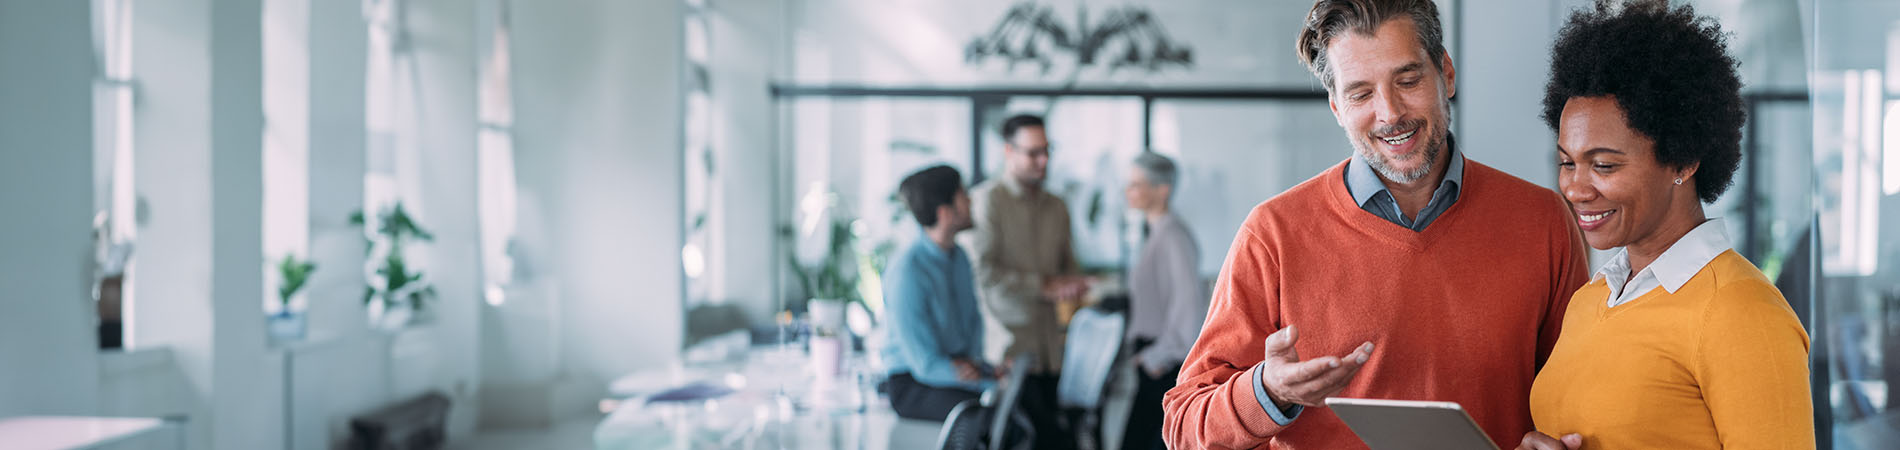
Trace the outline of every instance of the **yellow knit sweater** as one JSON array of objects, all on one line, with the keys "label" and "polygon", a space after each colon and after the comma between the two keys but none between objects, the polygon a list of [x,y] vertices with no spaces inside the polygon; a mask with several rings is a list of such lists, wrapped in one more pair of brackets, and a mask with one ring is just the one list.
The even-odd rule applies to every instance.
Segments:
[{"label": "yellow knit sweater", "polygon": [[1569,303],[1561,335],[1550,358],[1536,378],[1530,397],[1535,429],[1552,436],[1581,433],[1587,449],[1813,449],[1815,445],[1809,386],[1808,337],[1781,293],[1750,262],[1731,250],[1723,252],[1673,294],[1659,288],[1614,308],[1606,307],[1609,288],[1601,277],[1582,287]]}]

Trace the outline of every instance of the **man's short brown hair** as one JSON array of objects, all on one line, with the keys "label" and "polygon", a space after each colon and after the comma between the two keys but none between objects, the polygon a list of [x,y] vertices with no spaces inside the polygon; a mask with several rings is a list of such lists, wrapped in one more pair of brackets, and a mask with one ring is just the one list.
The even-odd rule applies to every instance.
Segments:
[{"label": "man's short brown hair", "polygon": [[1445,53],[1442,27],[1434,0],[1319,0],[1314,5],[1305,20],[1296,43],[1296,51],[1302,63],[1319,78],[1329,93],[1334,87],[1334,78],[1330,70],[1327,48],[1341,33],[1349,31],[1368,36],[1374,35],[1379,26],[1391,19],[1410,18],[1415,26],[1418,40],[1437,69],[1443,71],[1442,57]]}]

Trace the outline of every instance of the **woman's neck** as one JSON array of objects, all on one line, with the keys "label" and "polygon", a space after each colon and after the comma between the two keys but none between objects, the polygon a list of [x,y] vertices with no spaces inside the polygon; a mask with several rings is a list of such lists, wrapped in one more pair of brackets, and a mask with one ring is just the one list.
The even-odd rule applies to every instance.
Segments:
[{"label": "woman's neck", "polygon": [[1676,243],[1690,232],[1707,221],[1699,201],[1691,198],[1692,206],[1672,215],[1648,235],[1633,242],[1626,247],[1626,252],[1629,259],[1631,277],[1645,269]]}]

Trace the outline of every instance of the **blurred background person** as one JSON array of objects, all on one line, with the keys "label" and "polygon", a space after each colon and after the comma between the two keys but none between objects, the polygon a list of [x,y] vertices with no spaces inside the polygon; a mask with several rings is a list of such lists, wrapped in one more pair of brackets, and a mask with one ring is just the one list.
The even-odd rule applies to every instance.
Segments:
[{"label": "blurred background person", "polygon": [[1009,361],[1026,352],[1034,355],[1034,367],[1011,369],[1028,371],[1022,396],[1022,407],[1035,423],[1038,449],[1056,449],[1070,446],[1059,424],[1056,396],[1066,334],[1057,317],[1057,302],[1077,302],[1089,285],[1079,274],[1080,267],[1073,247],[1071,221],[1066,201],[1044,190],[1051,150],[1042,117],[1020,114],[1005,120],[1000,131],[1005,143],[1005,173],[972,189],[976,227],[973,250],[977,255],[977,276],[987,313],[1003,333],[1002,351],[999,360]]},{"label": "blurred background person", "polygon": [[957,170],[941,165],[927,168],[905,178],[898,189],[904,203],[924,232],[898,256],[884,272],[887,304],[886,318],[889,341],[885,348],[891,406],[900,417],[941,421],[960,402],[978,398],[982,390],[994,384],[993,371],[982,359],[983,327],[970,260],[956,243],[953,236],[972,227],[969,200]]},{"label": "blurred background person", "polygon": [[1187,225],[1169,209],[1179,173],[1175,163],[1165,156],[1152,152],[1144,152],[1134,159],[1124,191],[1129,207],[1142,213],[1144,241],[1129,273],[1130,303],[1130,323],[1127,333],[1138,380],[1136,393],[1122,445],[1123,450],[1166,449],[1161,433],[1164,394],[1174,386],[1179,369],[1198,337],[1207,312],[1209,298],[1197,270],[1200,254],[1198,246]]}]

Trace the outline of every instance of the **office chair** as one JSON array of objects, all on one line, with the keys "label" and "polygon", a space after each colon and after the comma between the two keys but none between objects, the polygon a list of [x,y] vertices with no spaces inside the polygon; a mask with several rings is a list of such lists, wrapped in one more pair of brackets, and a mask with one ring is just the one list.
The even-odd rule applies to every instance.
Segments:
[{"label": "office chair", "polygon": [[1090,307],[1078,311],[1069,324],[1062,373],[1058,382],[1057,403],[1072,420],[1080,448],[1099,448],[1100,411],[1108,382],[1111,378],[1122,343],[1126,324],[1126,315],[1103,308]]},{"label": "office chair", "polygon": [[1033,353],[1018,354],[1010,366],[1014,368],[998,386],[985,393],[982,399],[967,400],[956,405],[949,414],[940,432],[938,447],[943,450],[1020,450],[1030,448],[1035,436],[1035,430],[1027,416],[1017,409],[1018,401],[1027,372],[1033,361]]}]

